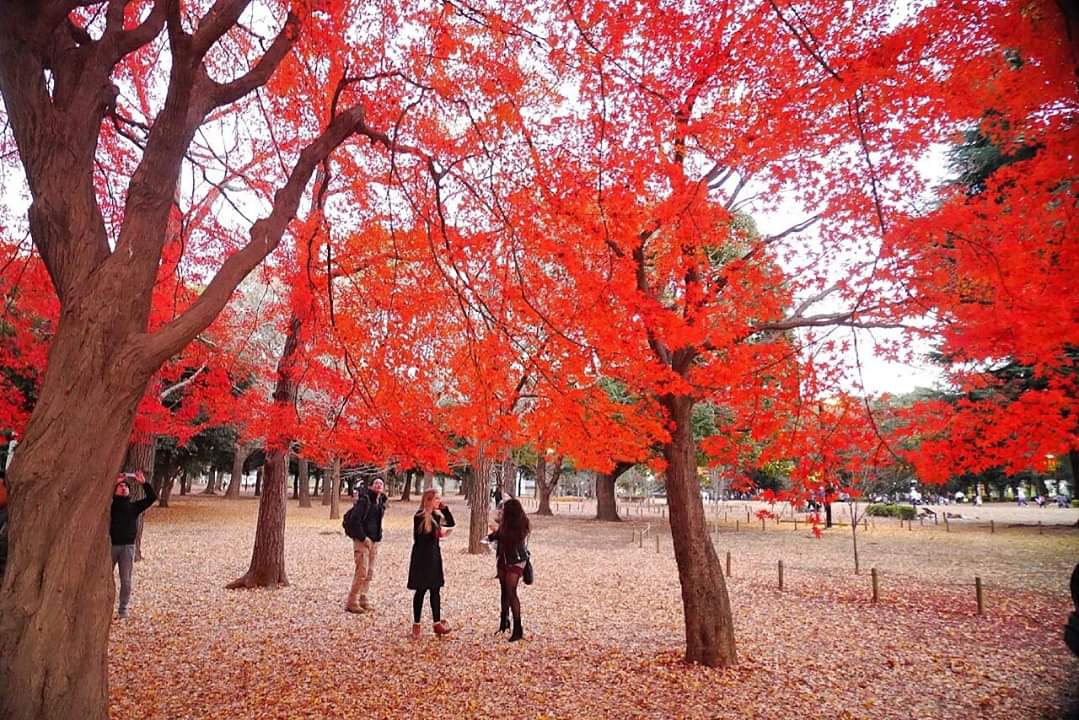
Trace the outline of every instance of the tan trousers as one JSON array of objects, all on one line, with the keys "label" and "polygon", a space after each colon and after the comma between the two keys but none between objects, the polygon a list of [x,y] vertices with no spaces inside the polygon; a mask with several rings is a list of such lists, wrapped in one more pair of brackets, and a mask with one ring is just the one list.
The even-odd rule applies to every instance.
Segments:
[{"label": "tan trousers", "polygon": [[354,540],[355,572],[347,603],[352,608],[366,606],[368,589],[374,574],[374,569],[378,552],[378,543],[368,540],[364,541]]}]

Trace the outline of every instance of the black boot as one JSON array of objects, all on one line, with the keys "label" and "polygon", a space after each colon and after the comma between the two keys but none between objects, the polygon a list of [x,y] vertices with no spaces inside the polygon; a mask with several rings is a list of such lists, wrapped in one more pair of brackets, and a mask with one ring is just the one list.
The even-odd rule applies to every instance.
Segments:
[{"label": "black boot", "polygon": [[508,615],[509,615],[508,610],[502,612],[500,618],[500,623],[498,631],[494,634],[501,634],[505,632],[510,629],[510,623]]},{"label": "black boot", "polygon": [[523,629],[520,617],[514,617],[513,622],[513,631],[509,638],[509,643],[523,639]]}]

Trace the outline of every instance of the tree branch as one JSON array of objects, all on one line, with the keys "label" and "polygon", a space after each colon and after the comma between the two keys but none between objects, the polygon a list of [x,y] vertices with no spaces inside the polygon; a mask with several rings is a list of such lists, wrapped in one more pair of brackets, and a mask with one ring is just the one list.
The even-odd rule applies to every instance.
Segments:
[{"label": "tree branch", "polygon": [[299,36],[300,20],[295,14],[289,13],[284,25],[273,41],[271,45],[248,72],[227,83],[213,83],[213,106],[218,107],[232,103],[265,84],[289,52]]},{"label": "tree branch", "polygon": [[275,195],[272,209],[269,215],[255,222],[250,231],[250,241],[240,250],[227,259],[204,291],[187,311],[152,334],[144,335],[148,363],[159,364],[177,352],[199,332],[210,324],[227,302],[234,290],[247,274],[278,246],[288,224],[294,217],[307,184],[318,165],[350,135],[364,127],[364,108],[359,104],[348,109],[334,119],[318,138],[303,149],[285,184]]},{"label": "tree branch", "polygon": [[207,13],[202,17],[193,36],[190,48],[195,58],[201,60],[215,43],[237,24],[239,18],[250,3],[250,0],[217,0]]},{"label": "tree branch", "polygon": [[878,320],[861,320],[855,319],[856,313],[852,311],[843,313],[808,315],[810,316],[793,316],[776,322],[759,324],[752,327],[752,333],[765,332],[780,332],[798,328],[839,326],[863,329],[896,329],[909,327],[901,322]]}]

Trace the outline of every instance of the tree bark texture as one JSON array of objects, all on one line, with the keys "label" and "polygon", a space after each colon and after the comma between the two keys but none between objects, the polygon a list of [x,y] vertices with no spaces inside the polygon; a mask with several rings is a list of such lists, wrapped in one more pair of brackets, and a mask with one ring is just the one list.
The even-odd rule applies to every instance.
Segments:
[{"label": "tree bark texture", "polygon": [[166,469],[161,475],[161,482],[159,492],[159,499],[158,503],[159,507],[165,508],[169,507],[169,503],[173,489],[177,479],[175,471],[171,469]]},{"label": "tree bark texture", "polygon": [[508,451],[501,464],[501,472],[498,486],[504,494],[516,497],[517,491],[515,480],[516,476],[516,466],[511,455]]},{"label": "tree bark texture", "polygon": [[168,462],[164,463],[155,461],[153,483],[159,497],[158,506],[164,508],[169,507],[169,501],[173,487],[180,471],[180,467],[178,462]]},{"label": "tree bark texture", "polygon": [[324,470],[321,474],[322,486],[322,494],[321,505],[328,507],[331,503],[332,473],[328,476]]},{"label": "tree bark texture", "polygon": [[231,471],[230,480],[226,490],[225,497],[229,499],[235,499],[239,498],[243,479],[243,466],[247,458],[254,449],[255,445],[251,443],[241,443],[238,438],[234,446],[234,453]]},{"label": "tree bark texture", "polygon": [[[148,482],[152,482],[154,477],[156,446],[156,435],[151,433],[143,433],[135,432],[129,445],[125,460],[124,472],[135,472],[141,470]],[[135,561],[141,561],[143,557],[141,550],[141,542],[144,530],[144,515],[140,514],[137,521],[137,527],[135,547]],[[142,486],[136,482],[131,482],[131,497],[134,502],[143,499],[146,494]]]},{"label": "tree bark texture", "polygon": [[549,516],[553,515],[550,503],[550,498],[553,491],[558,485],[561,476],[563,455],[557,455],[549,478],[548,475],[546,458],[544,453],[540,451],[536,466],[536,481],[539,503],[535,514]]},{"label": "tree bark texture", "polygon": [[0,594],[0,717],[13,720],[75,717],[105,720],[107,701],[106,651],[114,594],[109,557],[108,514],[115,479],[125,455],[136,406],[152,375],[148,368],[134,366],[124,354],[123,325],[118,319],[85,314],[69,307],[62,311],[38,401],[8,472],[9,502],[9,554]]},{"label": "tree bark texture", "polygon": [[208,477],[206,486],[201,494],[208,495],[214,495],[217,482],[218,471],[215,467],[211,466],[208,472]]},{"label": "tree bark texture", "polygon": [[404,474],[404,480],[402,492],[400,499],[400,502],[411,502],[412,482],[413,470],[406,470]]},{"label": "tree bark texture", "polygon": [[[231,589],[242,588],[288,586],[284,560],[284,541],[286,514],[286,486],[292,437],[281,436],[266,439],[267,456],[251,563],[245,574],[226,586]],[[302,324],[301,319],[294,313],[291,317],[283,351],[278,363],[276,384],[273,401],[276,408],[289,408],[294,404],[298,390],[297,355],[300,347]]]},{"label": "tree bark texture", "polygon": [[632,463],[618,462],[613,470],[609,473],[595,473],[595,490],[597,501],[597,509],[596,520],[618,522],[622,520],[618,514],[616,500],[616,483],[618,478],[632,467]]},{"label": "tree bark texture", "polygon": [[338,519],[340,516],[341,463],[339,458],[334,456],[331,467],[331,478],[330,485],[331,491],[330,514],[330,519]]},{"label": "tree bark texture", "polygon": [[684,611],[686,642],[686,660],[714,667],[726,667],[736,664],[736,658],[731,607],[721,565],[709,536],[697,472],[697,459],[691,419],[693,399],[683,396],[665,396],[660,400],[668,413],[672,429],[670,442],[663,446],[663,453],[668,465],[666,485],[673,543],[680,581]]},{"label": "tree bark texture", "polygon": [[312,507],[310,491],[310,483],[308,461],[304,458],[300,457],[297,462],[298,466],[297,476],[299,487],[299,506],[302,508],[308,508]]},{"label": "tree bark texture", "polygon": [[472,477],[468,487],[468,499],[470,514],[468,554],[484,554],[489,547],[481,542],[487,533],[490,489],[490,470],[489,461],[484,457],[482,449],[476,464],[472,469]]}]

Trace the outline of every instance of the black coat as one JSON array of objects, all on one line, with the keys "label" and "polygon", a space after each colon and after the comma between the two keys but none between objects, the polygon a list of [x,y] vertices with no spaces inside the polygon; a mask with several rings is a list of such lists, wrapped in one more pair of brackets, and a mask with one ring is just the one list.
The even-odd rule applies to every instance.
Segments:
[{"label": "black coat", "polygon": [[370,539],[374,542],[381,542],[383,538],[382,522],[386,506],[386,494],[377,493],[365,488],[358,495],[354,508],[361,518],[362,537],[353,538],[359,540]]},{"label": "black coat", "polygon": [[112,545],[126,545],[135,544],[138,516],[152,505],[158,497],[150,483],[145,483],[143,487],[146,493],[145,497],[138,501],[131,501],[130,497],[113,497],[110,520],[110,537]]},{"label": "black coat", "polygon": [[455,527],[455,522],[451,513],[448,509],[440,511],[435,511],[432,516],[432,532],[423,532],[423,514],[418,512],[414,517],[414,542],[411,553],[407,588],[413,590],[424,590],[441,587],[445,584],[442,559],[440,550],[439,535],[441,528]]}]

